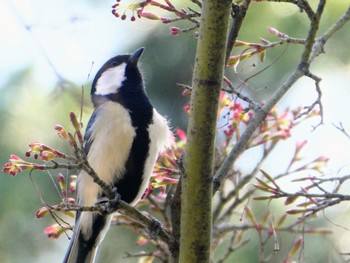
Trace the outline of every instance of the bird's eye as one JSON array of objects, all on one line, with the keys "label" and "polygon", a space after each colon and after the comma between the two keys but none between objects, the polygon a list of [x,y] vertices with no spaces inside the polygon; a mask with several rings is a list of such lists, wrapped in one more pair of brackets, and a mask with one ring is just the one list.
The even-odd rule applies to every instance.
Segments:
[{"label": "bird's eye", "polygon": [[115,67],[119,64],[116,62],[111,62],[110,65],[111,67]]}]

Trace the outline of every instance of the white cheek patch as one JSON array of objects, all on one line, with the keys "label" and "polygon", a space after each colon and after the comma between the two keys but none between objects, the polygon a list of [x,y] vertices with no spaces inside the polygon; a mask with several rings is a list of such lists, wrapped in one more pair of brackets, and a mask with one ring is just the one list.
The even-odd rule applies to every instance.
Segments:
[{"label": "white cheek patch", "polygon": [[125,75],[126,63],[123,63],[115,67],[109,69],[102,73],[96,84],[96,89],[95,94],[98,95],[104,95],[113,94],[117,93],[117,91],[121,86],[123,82],[126,78]]}]

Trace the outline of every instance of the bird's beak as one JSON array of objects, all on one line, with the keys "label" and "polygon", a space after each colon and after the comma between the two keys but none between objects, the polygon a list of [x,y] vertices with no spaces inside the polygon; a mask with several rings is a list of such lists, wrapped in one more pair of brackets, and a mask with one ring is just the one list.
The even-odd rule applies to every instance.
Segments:
[{"label": "bird's beak", "polygon": [[136,65],[144,50],[144,48],[142,47],[133,52],[130,56],[129,62],[132,64]]}]

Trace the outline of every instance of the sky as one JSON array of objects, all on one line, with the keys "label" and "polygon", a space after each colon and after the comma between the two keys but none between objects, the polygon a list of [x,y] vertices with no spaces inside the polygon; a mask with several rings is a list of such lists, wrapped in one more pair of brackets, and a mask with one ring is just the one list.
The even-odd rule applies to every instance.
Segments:
[{"label": "sky", "polygon": [[[0,24],[0,33],[6,41],[0,41],[0,50],[1,54],[0,69],[2,73],[0,80],[0,87],[15,72],[26,67],[34,65],[35,75],[45,86],[50,87],[57,79],[50,65],[50,62],[61,76],[74,82],[80,83],[85,81],[93,63],[92,76],[104,61],[118,53],[132,52],[128,46],[134,47],[135,43],[141,40],[152,28],[153,23],[147,24],[147,28],[141,23],[125,23],[121,26],[122,21],[111,15],[111,8],[105,8],[113,5],[115,1],[83,1],[79,0],[73,1],[66,0],[58,1],[32,0],[2,0],[0,4],[0,15],[5,23]],[[131,29],[135,33],[130,35],[126,32]]]}]

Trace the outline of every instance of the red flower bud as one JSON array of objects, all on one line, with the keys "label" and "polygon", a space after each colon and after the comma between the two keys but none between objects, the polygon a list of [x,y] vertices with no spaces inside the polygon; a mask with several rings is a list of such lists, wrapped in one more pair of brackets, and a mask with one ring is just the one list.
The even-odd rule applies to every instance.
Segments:
[{"label": "red flower bud", "polygon": [[181,29],[177,27],[170,27],[170,31],[171,35],[177,36],[178,35],[181,33]]}]

